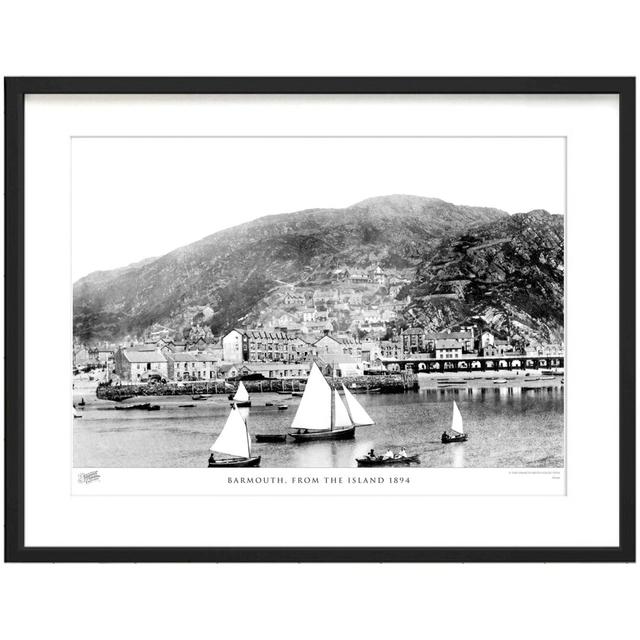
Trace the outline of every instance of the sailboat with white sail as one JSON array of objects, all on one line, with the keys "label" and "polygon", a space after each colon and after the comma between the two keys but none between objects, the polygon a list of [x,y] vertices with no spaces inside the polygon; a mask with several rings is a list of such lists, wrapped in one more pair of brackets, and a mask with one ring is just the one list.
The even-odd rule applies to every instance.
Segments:
[{"label": "sailboat with white sail", "polygon": [[455,401],[453,401],[453,411],[451,429],[449,429],[453,432],[451,436],[447,431],[443,432],[441,439],[442,443],[463,442],[467,440],[468,436],[464,431],[463,419],[459,409]]},{"label": "sailboat with white sail", "polygon": [[333,390],[316,364],[314,363],[308,378],[304,393],[288,434],[298,442],[321,440],[341,440],[354,438],[356,426],[373,425],[373,421],[366,411],[350,392],[342,384],[345,394],[346,406],[337,390]]},{"label": "sailboat with white sail", "polygon": [[[260,465],[261,456],[252,456],[251,443],[247,423],[236,406],[232,406],[231,410],[223,429],[213,444],[210,449],[211,453],[208,465],[210,467],[254,467]],[[214,454],[221,454],[230,457],[216,458]]]},{"label": "sailboat with white sail", "polygon": [[342,386],[345,398],[347,410],[352,421],[355,426],[369,426],[375,424],[372,419],[350,391],[342,383]]},{"label": "sailboat with white sail", "polygon": [[251,402],[250,397],[248,392],[242,381],[241,381],[235,394],[232,399],[232,405],[234,404],[238,407],[251,407]]}]

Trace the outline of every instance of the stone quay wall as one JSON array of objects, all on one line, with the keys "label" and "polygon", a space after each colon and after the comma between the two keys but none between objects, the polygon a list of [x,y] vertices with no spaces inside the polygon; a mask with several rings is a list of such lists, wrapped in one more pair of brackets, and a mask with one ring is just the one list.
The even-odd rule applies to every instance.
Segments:
[{"label": "stone quay wall", "polygon": [[[96,396],[100,399],[117,401],[139,396],[169,396],[215,394],[227,394],[235,392],[238,385],[237,381],[232,383],[221,380],[175,383],[129,384],[117,385],[99,384],[96,390]],[[328,382],[335,387],[340,388],[341,383],[352,390],[365,391],[371,389],[379,389],[381,393],[393,393],[418,388],[418,380],[415,374],[402,373],[394,375],[372,375],[337,378],[327,378]],[[246,380],[242,382],[249,393],[274,392],[304,392],[305,384],[305,379],[268,379],[266,380]]]}]

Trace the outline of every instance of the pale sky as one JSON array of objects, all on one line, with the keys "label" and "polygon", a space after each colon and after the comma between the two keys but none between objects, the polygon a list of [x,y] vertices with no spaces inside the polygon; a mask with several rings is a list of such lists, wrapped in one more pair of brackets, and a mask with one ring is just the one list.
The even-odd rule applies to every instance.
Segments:
[{"label": "pale sky", "polygon": [[494,207],[513,213],[543,208],[555,214],[565,215],[565,138],[116,138],[109,138],[74,138],[72,144],[72,268],[74,281],[92,271],[116,268],[153,256],[159,256],[222,229],[266,215],[323,207],[345,207],[372,196],[406,194],[440,198],[455,204]]}]

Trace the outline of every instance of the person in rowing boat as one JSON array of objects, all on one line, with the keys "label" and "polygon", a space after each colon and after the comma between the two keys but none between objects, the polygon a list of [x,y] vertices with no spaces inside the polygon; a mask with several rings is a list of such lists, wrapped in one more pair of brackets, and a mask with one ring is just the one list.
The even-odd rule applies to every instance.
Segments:
[{"label": "person in rowing boat", "polygon": [[394,454],[392,450],[389,448],[385,454],[383,456],[383,460],[387,460],[392,459],[394,458]]},{"label": "person in rowing boat", "polygon": [[370,459],[374,459],[376,458],[375,453],[373,448],[369,451],[368,456]]},{"label": "person in rowing boat", "polygon": [[215,458],[213,453],[210,454],[209,463],[213,463],[215,462]]},{"label": "person in rowing boat", "polygon": [[403,447],[400,451],[398,455],[398,457],[403,458],[407,458],[407,454],[405,448]]},{"label": "person in rowing boat", "polygon": [[446,430],[445,430],[442,435],[442,438],[445,439],[448,437],[448,434]]}]

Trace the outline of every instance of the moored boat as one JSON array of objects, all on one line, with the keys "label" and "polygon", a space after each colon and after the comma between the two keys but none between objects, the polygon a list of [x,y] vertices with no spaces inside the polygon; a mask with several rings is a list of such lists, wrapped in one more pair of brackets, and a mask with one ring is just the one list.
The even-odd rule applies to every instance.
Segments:
[{"label": "moored boat", "polygon": [[280,404],[282,405],[277,405],[277,409],[280,410],[286,410],[288,409],[288,405],[284,404]]},{"label": "moored boat", "polygon": [[293,438],[297,442],[302,442],[326,440],[340,440],[353,439],[355,436],[355,426],[337,429],[315,430],[308,431],[303,429],[293,432],[289,432],[289,436]]},{"label": "moored boat", "polygon": [[441,437],[441,442],[446,443],[463,442],[468,439],[468,435],[464,432],[463,419],[455,400],[453,403],[453,411],[451,428],[452,434],[449,434],[446,430]]},{"label": "moored boat", "polygon": [[200,394],[198,395],[192,395],[192,400],[197,401],[202,401],[207,399],[207,396]]},{"label": "moored boat", "polygon": [[333,391],[315,362],[311,370],[303,396],[293,421],[289,435],[297,442],[324,440],[341,440],[354,438],[356,426],[372,425],[373,421],[348,389],[342,385],[345,396],[346,406],[337,390]]},{"label": "moored boat", "polygon": [[287,434],[255,434],[255,438],[256,442],[285,442],[286,440]]},{"label": "moored boat", "polygon": [[150,410],[150,403],[137,403],[139,404],[119,405],[113,407],[117,410]]},{"label": "moored boat", "polygon": [[250,407],[251,405],[250,397],[248,392],[242,381],[241,381],[235,394],[232,400],[232,405],[234,404],[238,407]]},{"label": "moored boat", "polygon": [[[250,439],[247,424],[236,406],[232,406],[231,410],[223,429],[210,449],[211,453],[208,463],[208,468],[251,467],[259,466],[261,456],[252,456]],[[215,458],[215,452],[230,457],[222,458]]]},{"label": "moored boat", "polygon": [[503,384],[507,383],[507,379],[502,378],[498,378],[493,381],[495,385],[496,384]]}]

